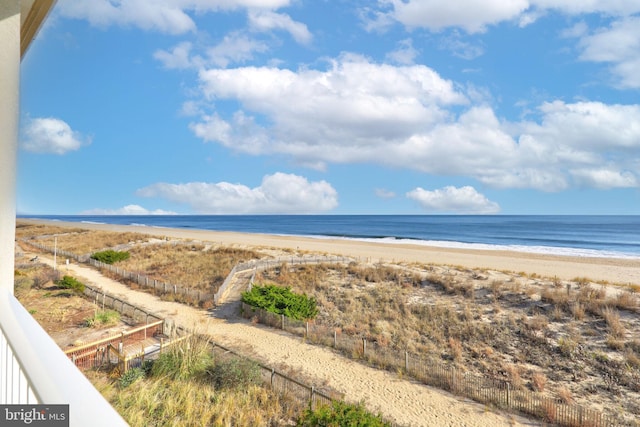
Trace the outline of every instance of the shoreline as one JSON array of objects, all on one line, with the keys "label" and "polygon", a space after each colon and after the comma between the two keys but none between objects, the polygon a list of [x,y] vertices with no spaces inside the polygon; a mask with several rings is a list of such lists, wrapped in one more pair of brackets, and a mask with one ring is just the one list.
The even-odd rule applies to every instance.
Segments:
[{"label": "shoreline", "polygon": [[319,238],[300,236],[281,235],[190,229],[155,227],[140,225],[105,224],[54,220],[18,218],[17,223],[56,225],[62,227],[119,232],[126,231],[149,235],[205,241],[226,245],[238,245],[250,247],[268,247],[349,256],[368,262],[374,263],[382,261],[433,264],[459,266],[476,269],[489,269],[549,277],[556,277],[567,280],[583,277],[596,281],[623,285],[640,284],[640,259],[569,256],[489,249],[468,249],[433,246],[422,244],[377,242],[335,238]]}]

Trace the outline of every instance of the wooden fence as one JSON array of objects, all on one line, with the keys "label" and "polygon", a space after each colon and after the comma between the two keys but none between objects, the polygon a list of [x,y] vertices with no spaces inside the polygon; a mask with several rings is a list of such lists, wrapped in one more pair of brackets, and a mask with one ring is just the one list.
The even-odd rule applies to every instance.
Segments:
[{"label": "wooden fence", "polygon": [[172,294],[180,296],[189,301],[201,302],[212,301],[217,304],[223,294],[228,289],[237,273],[248,270],[263,271],[283,264],[294,265],[301,265],[325,263],[353,262],[352,258],[333,256],[291,257],[283,257],[265,260],[253,260],[235,265],[222,284],[215,293],[164,282],[149,277],[143,274],[131,272],[116,266],[104,263],[91,258],[89,254],[79,255],[40,244],[32,239],[23,239],[22,241],[45,252],[56,253],[62,258],[69,258],[81,263],[87,263],[97,268],[108,271],[124,279],[129,280],[144,288],[152,289],[161,294]]},{"label": "wooden fence", "polygon": [[[342,400],[344,396],[337,393],[331,393],[320,390],[288,376],[272,368],[256,362],[261,371],[261,377],[264,384],[272,390],[284,397],[292,400],[303,407],[310,407],[314,409],[322,405],[329,405],[335,400]],[[226,358],[231,357],[249,359],[235,351],[215,343],[212,343],[214,355]]]},{"label": "wooden fence", "polygon": [[404,351],[398,351],[388,347],[384,347],[360,337],[356,337],[341,333],[330,327],[315,323],[295,320],[283,315],[279,315],[242,303],[242,315],[246,318],[305,337],[307,341],[333,347],[350,357],[364,361],[374,366],[396,372],[401,371],[407,375],[424,383],[476,401],[503,409],[531,415],[547,422],[563,426],[576,427],[587,426],[594,427],[617,426],[617,421],[599,411],[577,405],[567,404],[560,400],[527,390],[516,389],[507,381],[497,380],[468,372],[463,372],[453,366],[438,360],[428,360]]},{"label": "wooden fence", "polygon": [[[231,285],[236,274],[245,271],[253,270],[253,274],[259,271],[264,271],[285,264],[290,265],[307,265],[325,263],[345,263],[354,262],[353,258],[334,256],[312,256],[310,257],[281,257],[273,259],[253,260],[235,265],[219,289],[214,295],[214,303],[218,304],[224,294]],[[250,284],[253,280],[253,277],[249,282]]]}]

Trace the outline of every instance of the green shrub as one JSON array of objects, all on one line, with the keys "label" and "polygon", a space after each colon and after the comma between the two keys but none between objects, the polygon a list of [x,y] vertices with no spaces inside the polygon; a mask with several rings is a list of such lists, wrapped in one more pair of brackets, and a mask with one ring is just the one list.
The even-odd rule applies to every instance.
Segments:
[{"label": "green shrub", "polygon": [[121,317],[120,313],[116,311],[112,310],[106,310],[95,313],[92,317],[85,319],[84,323],[86,327],[103,326],[115,325],[120,321]]},{"label": "green shrub", "polygon": [[234,358],[217,363],[209,373],[214,383],[215,387],[220,389],[225,388],[245,388],[253,384],[258,386],[261,382],[261,368],[256,362],[242,358]]},{"label": "green shrub", "polygon": [[300,320],[312,319],[318,314],[318,310],[316,300],[307,296],[306,294],[294,294],[289,287],[282,287],[271,284],[262,286],[254,284],[251,290],[242,294],[242,301],[249,305],[263,309],[276,314],[282,314],[290,318]]},{"label": "green shrub", "polygon": [[145,377],[145,373],[144,369],[140,368],[132,368],[127,371],[122,375],[118,381],[119,388],[125,388],[129,386],[138,380]]},{"label": "green shrub", "polygon": [[106,250],[104,251],[97,252],[91,255],[91,258],[106,264],[113,264],[117,262],[129,259],[130,255],[129,251],[122,251]]},{"label": "green shrub", "polygon": [[55,282],[58,287],[65,289],[71,289],[79,293],[83,293],[85,289],[85,285],[73,277],[65,275],[62,279],[58,280]]},{"label": "green shrub", "polygon": [[306,409],[298,421],[297,425],[301,427],[340,427],[344,426],[355,427],[368,427],[391,426],[391,424],[383,420],[381,415],[373,415],[365,409],[363,404],[352,404],[339,401],[334,401],[332,405],[325,405],[318,408],[316,410]]}]

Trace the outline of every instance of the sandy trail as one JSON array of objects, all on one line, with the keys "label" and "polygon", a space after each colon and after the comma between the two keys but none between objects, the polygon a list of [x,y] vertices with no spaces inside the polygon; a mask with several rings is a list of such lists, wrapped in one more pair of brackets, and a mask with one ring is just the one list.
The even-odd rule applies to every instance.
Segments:
[{"label": "sandy trail", "polygon": [[[228,320],[213,318],[209,312],[172,302],[163,301],[153,295],[133,290],[122,284],[104,276],[92,268],[71,263],[58,267],[63,273],[67,272],[89,284],[162,316],[173,320],[179,325],[210,335],[214,341],[244,353],[249,352],[266,364],[272,366],[286,366],[292,370],[300,372],[307,378],[313,379],[314,385],[324,385],[343,393],[347,401],[355,402],[363,401],[370,410],[379,411],[387,418],[401,425],[414,426],[448,426],[452,427],[475,426],[533,426],[542,424],[513,415],[491,412],[483,405],[451,395],[445,392],[400,378],[391,373],[368,367],[334,353],[329,349],[304,343],[301,339],[279,331],[260,326],[254,326],[245,320],[237,319]],[[40,261],[53,265],[52,257],[40,254]]]}]

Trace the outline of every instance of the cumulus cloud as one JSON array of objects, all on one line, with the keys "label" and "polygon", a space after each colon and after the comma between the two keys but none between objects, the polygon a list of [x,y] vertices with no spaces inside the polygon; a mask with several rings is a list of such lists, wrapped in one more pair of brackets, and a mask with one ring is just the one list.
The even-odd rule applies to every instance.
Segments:
[{"label": "cumulus cloud", "polygon": [[441,212],[468,214],[494,214],[500,211],[500,207],[497,203],[490,201],[487,197],[482,194],[477,192],[475,188],[468,186],[461,187],[448,186],[431,191],[419,187],[405,194],[407,197],[419,203],[422,208],[429,212]]},{"label": "cumulus cloud", "polygon": [[460,28],[469,33],[480,33],[486,31],[488,26],[507,21],[517,22],[519,26],[527,26],[544,15],[546,11],[554,11],[569,15],[575,15],[596,13],[611,16],[628,16],[640,12],[640,3],[635,0],[622,0],[616,1],[600,0],[488,0],[481,2],[474,0],[459,0],[455,1],[441,0],[388,0],[381,3],[385,9],[376,13],[369,13],[372,17],[370,26],[375,27],[376,22],[394,20],[410,28],[426,28],[432,31],[440,31],[446,28]]},{"label": "cumulus cloud", "polygon": [[[317,164],[320,168],[325,161],[349,162],[355,159],[368,160],[391,141],[402,140],[442,120],[449,114],[442,106],[465,104],[468,100],[455,89],[452,82],[441,78],[436,72],[422,65],[395,67],[383,64],[374,64],[356,55],[346,55],[331,62],[329,69],[323,71],[304,69],[297,71],[266,67],[250,67],[231,69],[211,69],[201,71],[199,76],[203,95],[209,101],[231,99],[239,101],[245,108],[228,118],[208,115],[191,125],[192,130],[200,137],[208,141],[216,141],[236,150],[254,154],[277,152],[289,154],[302,163]],[[274,126],[266,129],[258,124],[257,116],[266,117]]]},{"label": "cumulus cloud", "polygon": [[[559,101],[543,103],[533,111],[533,120],[510,122],[498,117],[492,108],[478,100],[472,87],[466,92],[423,65],[397,66],[375,64],[359,56],[344,55],[332,61],[326,70],[301,69],[297,71],[267,67],[201,70],[200,78],[203,101],[214,107],[217,100],[234,100],[241,108],[227,117],[221,113],[203,114],[190,125],[194,134],[205,141],[214,142],[239,152],[256,155],[286,155],[299,164],[322,170],[327,164],[368,163],[415,170],[429,174],[470,177],[494,188],[531,188],[546,191],[558,191],[575,186],[626,187],[638,182],[639,165],[634,160],[640,158],[640,105],[612,105],[589,101],[570,103]],[[607,172],[585,174],[586,170]],[[470,99],[481,103],[469,106]]]},{"label": "cumulus cloud", "polygon": [[292,174],[277,173],[263,177],[260,187],[250,188],[244,185],[225,182],[214,183],[196,182],[181,184],[158,183],[138,190],[137,195],[145,197],[159,197],[175,202],[187,205],[196,212],[202,214],[280,214],[284,213],[297,214],[324,212],[333,209],[338,206],[337,191],[326,181],[309,182],[306,178]]},{"label": "cumulus cloud", "polygon": [[529,2],[525,0],[487,0],[480,2],[473,0],[458,0],[454,1],[446,0],[390,0],[393,6],[392,17],[407,27],[424,27],[436,31],[449,27],[459,27],[470,33],[484,32],[487,26],[498,23],[502,21],[515,19],[529,7]]},{"label": "cumulus cloud", "polygon": [[85,211],[81,212],[81,215],[176,215],[176,212],[161,210],[162,209],[150,210],[146,209],[138,205],[132,204],[116,209],[106,209],[98,208]]},{"label": "cumulus cloud", "polygon": [[589,34],[579,33],[575,33],[580,39],[579,45],[582,50],[580,60],[605,63],[611,64],[611,71],[615,79],[615,84],[623,88],[640,88],[640,45],[640,17],[636,16],[613,21],[609,27],[597,29]]},{"label": "cumulus cloud", "polygon": [[273,10],[289,5],[290,0],[81,0],[59,0],[56,11],[66,18],[87,19],[93,26],[104,28],[114,25],[129,27],[130,26],[171,34],[181,34],[196,31],[196,24],[187,12],[198,13],[242,9],[260,9]]},{"label": "cumulus cloud", "polygon": [[90,138],[85,136],[78,132],[73,130],[65,121],[55,118],[34,118],[28,120],[22,131],[21,146],[24,150],[36,153],[46,153],[62,155],[68,152],[77,150],[91,142]]}]

